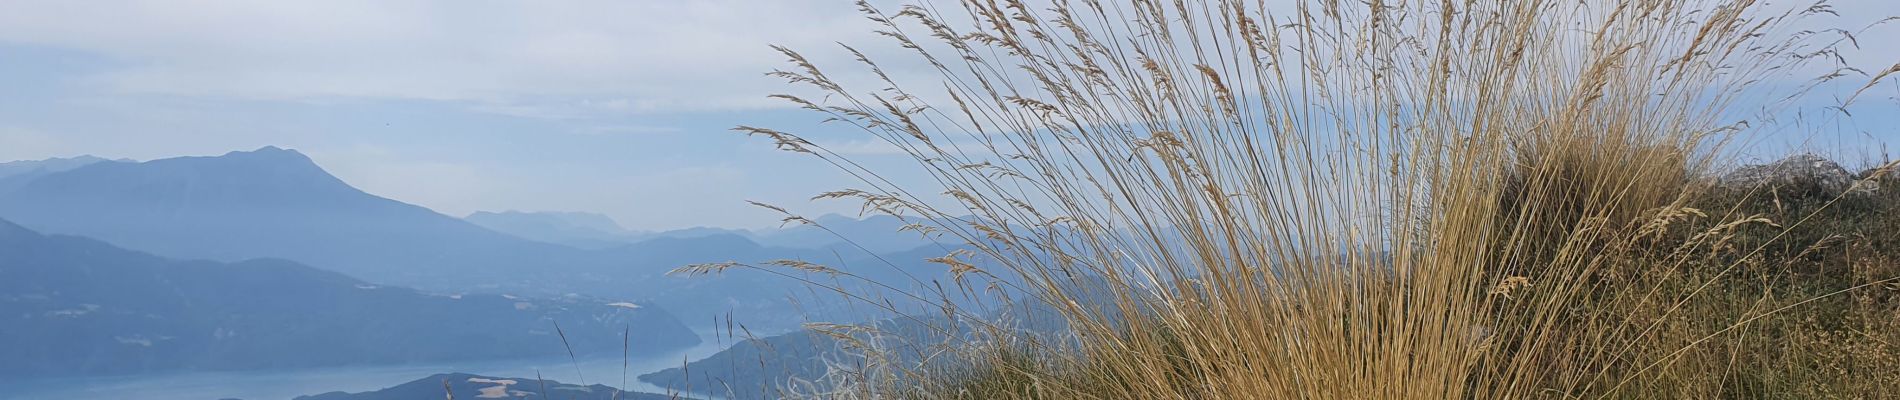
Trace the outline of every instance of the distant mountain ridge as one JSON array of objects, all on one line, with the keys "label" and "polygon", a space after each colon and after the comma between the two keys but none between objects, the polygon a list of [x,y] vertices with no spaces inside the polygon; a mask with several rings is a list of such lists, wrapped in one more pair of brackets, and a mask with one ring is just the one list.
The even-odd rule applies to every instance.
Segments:
[{"label": "distant mountain ridge", "polygon": [[52,158],[40,160],[25,160],[0,163],[0,196],[19,187],[32,180],[45,175],[69,170],[100,162],[133,162],[129,160],[113,160],[87,155],[66,158]]},{"label": "distant mountain ridge", "polygon": [[462,219],[488,229],[536,241],[565,245],[585,249],[604,249],[623,246],[642,241],[663,238],[695,238],[720,235],[733,235],[750,239],[754,237],[751,232],[743,230],[699,227],[659,232],[637,231],[624,228],[611,218],[601,214],[584,212],[532,212],[514,211],[492,212],[481,211],[470,214]]},{"label": "distant mountain ridge", "polygon": [[440,276],[429,271],[451,270],[468,274],[492,274],[552,261],[566,251],[565,247],[517,239],[417,206],[364,193],[330,175],[301,153],[274,147],[210,157],[182,157],[135,163],[97,163],[41,176],[0,197],[0,216],[35,230],[92,237],[126,247],[177,258],[231,261],[269,257],[290,259],[378,281],[402,281],[402,275]]},{"label": "distant mountain ridge", "polygon": [[[72,169],[99,162],[116,161],[90,155],[82,155],[73,157],[62,158],[58,157],[39,160],[27,160],[0,162],[0,178],[36,171],[53,172],[58,172]],[[120,162],[131,162],[128,160],[116,160]]]},{"label": "distant mountain ridge", "polygon": [[915,232],[901,231],[906,222],[896,217],[887,215],[873,215],[861,218],[855,218],[837,214],[826,214],[813,219],[814,224],[796,224],[777,229],[757,231],[754,239],[769,246],[800,248],[829,248],[859,251],[859,247],[872,253],[886,253],[904,251],[935,244]]},{"label": "distant mountain ridge", "polygon": [[462,218],[467,221],[488,229],[532,240],[592,249],[614,247],[628,243],[627,238],[635,233],[624,228],[611,218],[601,214],[580,212],[524,212],[511,210],[500,212],[478,211]]},{"label": "distant mountain ridge", "polygon": [[[637,353],[658,353],[696,345],[699,338],[671,314],[632,303],[582,297],[542,300],[499,295],[433,295],[404,288],[380,286],[287,261],[266,259],[232,263],[170,260],[79,237],[42,235],[0,219],[0,303],[0,344],[0,376],[132,373],[189,370],[227,370],[565,356],[565,339],[582,352],[619,355],[623,329],[630,326]],[[567,333],[564,340],[553,329],[557,320]]]},{"label": "distant mountain ridge", "polygon": [[662,231],[639,231],[626,229],[605,215],[583,212],[533,212],[513,211],[491,212],[483,211],[470,214],[465,220],[488,229],[532,240],[593,249],[608,248],[656,238],[689,238],[719,235],[737,235],[770,247],[809,249],[832,249],[884,253],[908,250],[933,243],[914,233],[899,231],[906,223],[893,216],[876,215],[860,219],[834,214],[827,214],[813,219],[818,225],[794,225],[778,228],[753,230],[709,227],[696,227]]},{"label": "distant mountain ridge", "polygon": [[[328,174],[311,159],[294,150],[266,147],[214,156],[182,157],[140,162],[98,162],[35,177],[14,191],[0,194],[0,216],[38,232],[89,237],[121,247],[172,258],[234,262],[262,258],[285,259],[375,283],[443,292],[506,293],[542,296],[577,294],[651,302],[692,322],[731,315],[763,331],[795,328],[811,313],[833,313],[787,298],[790,294],[815,295],[803,282],[766,272],[736,269],[711,277],[669,277],[666,272],[689,264],[733,261],[756,264],[775,259],[794,259],[857,269],[888,269],[875,255],[837,242],[837,236],[811,225],[756,232],[712,228],[672,231],[586,249],[522,237],[520,232],[504,233],[422,207],[365,193]],[[898,232],[895,218],[854,219],[832,216],[819,218],[820,222],[875,251],[926,243],[909,232]],[[591,216],[524,215],[574,226],[612,229]],[[923,264],[918,260],[895,260],[906,265]]]}]

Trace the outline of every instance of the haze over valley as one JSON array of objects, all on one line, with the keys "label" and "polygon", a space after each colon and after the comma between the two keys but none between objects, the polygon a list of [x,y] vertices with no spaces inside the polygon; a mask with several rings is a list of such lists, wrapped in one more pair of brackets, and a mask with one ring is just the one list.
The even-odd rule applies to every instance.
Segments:
[{"label": "haze over valley", "polygon": [[[917,235],[868,234],[894,231],[902,224],[889,217],[861,219],[830,215],[818,219],[828,228],[875,239],[853,244],[811,225],[759,230],[703,228],[649,232],[626,230],[608,217],[582,212],[479,212],[462,219],[364,192],[338,180],[297,150],[267,147],[223,154],[138,161],[85,156],[0,163],[0,272],[0,315],[12,316],[0,339],[16,345],[0,351],[7,379],[358,367],[552,359],[573,353],[579,358],[652,357],[700,346],[716,322],[736,319],[758,334],[785,333],[810,318],[873,320],[880,313],[822,307],[826,296],[798,290],[794,281],[749,270],[698,278],[667,275],[670,270],[697,263],[814,259],[880,264],[878,254],[942,247]],[[914,274],[943,269],[911,261]]]}]

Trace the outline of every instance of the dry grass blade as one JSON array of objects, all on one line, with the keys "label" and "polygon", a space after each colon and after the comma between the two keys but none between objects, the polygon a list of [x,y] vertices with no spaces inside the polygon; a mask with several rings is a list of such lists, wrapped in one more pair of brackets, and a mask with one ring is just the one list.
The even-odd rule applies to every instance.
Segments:
[{"label": "dry grass blade", "polygon": [[558,321],[551,321],[564,348],[570,357],[570,360],[575,369],[577,374],[578,384],[586,387],[586,382],[584,375],[574,351]]}]

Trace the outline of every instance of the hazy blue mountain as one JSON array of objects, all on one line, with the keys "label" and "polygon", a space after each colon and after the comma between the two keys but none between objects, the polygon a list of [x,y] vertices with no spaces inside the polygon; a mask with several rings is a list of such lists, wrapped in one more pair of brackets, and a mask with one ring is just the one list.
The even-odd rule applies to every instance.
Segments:
[{"label": "hazy blue mountain", "polygon": [[635,353],[663,353],[697,344],[698,338],[675,317],[657,308],[579,296],[542,300],[499,295],[433,295],[410,289],[372,285],[343,275],[280,260],[256,260],[233,263],[170,260],[80,237],[43,235],[0,220],[0,316],[0,361],[0,376],[125,373],[179,370],[226,370],[562,356],[567,353],[553,326],[558,321],[576,350],[620,355],[623,329],[630,327]]},{"label": "hazy blue mountain", "polygon": [[833,214],[828,214],[817,218],[818,225],[789,225],[785,227],[751,230],[705,227],[697,227],[663,231],[638,231],[626,229],[604,215],[581,212],[522,212],[518,211],[488,212],[471,213],[465,220],[488,229],[532,240],[591,249],[607,248],[647,240],[666,238],[693,238],[724,235],[740,236],[769,247],[800,249],[833,249],[841,251],[883,253],[907,250],[932,243],[913,232],[898,232],[905,222],[895,217],[878,215],[860,219]]},{"label": "hazy blue mountain", "polygon": [[[636,235],[630,243],[587,249],[527,239],[522,232],[503,233],[421,207],[365,193],[334,177],[297,151],[269,147],[211,157],[181,157],[137,163],[96,163],[36,177],[11,193],[0,194],[0,216],[36,231],[90,237],[121,247],[178,259],[202,259],[231,262],[260,258],[284,259],[378,283],[441,292],[471,292],[555,296],[571,293],[652,302],[694,323],[729,314],[766,331],[792,328],[811,314],[837,311],[789,300],[787,295],[814,292],[796,279],[753,270],[734,270],[716,277],[689,278],[666,276],[666,272],[686,264],[731,261],[754,263],[775,259],[798,259],[830,265],[871,265],[870,254],[826,242],[813,227],[792,227],[767,235],[786,246],[756,244],[753,232],[709,228]],[[863,224],[849,218],[826,217],[826,223],[883,248],[909,233],[896,233],[893,222],[875,219]],[[569,218],[565,225],[612,229],[594,218]],[[806,275],[781,267],[774,271]]]},{"label": "hazy blue mountain", "polygon": [[0,217],[41,232],[87,236],[125,247],[176,258],[233,261],[264,257],[289,259],[375,281],[408,283],[428,279],[465,278],[477,280],[549,265],[572,264],[575,251],[567,247],[525,240],[496,232],[420,207],[364,193],[333,177],[297,151],[269,147],[213,157],[183,157],[136,163],[99,163],[41,176],[0,198]]},{"label": "hazy blue mountain", "polygon": [[605,215],[581,212],[524,212],[518,211],[488,212],[484,211],[470,214],[462,219],[482,227],[499,232],[537,241],[567,245],[580,248],[596,249],[620,246],[633,242],[639,233],[627,230]]},{"label": "hazy blue mountain", "polygon": [[15,189],[43,175],[74,169],[95,163],[115,161],[88,155],[67,158],[52,158],[41,160],[32,160],[16,161],[0,163],[0,195]]},{"label": "hazy blue mountain", "polygon": [[[629,266],[658,266],[548,278],[548,285],[560,292],[598,293],[652,302],[694,324],[717,317],[737,319],[757,332],[776,332],[794,329],[809,320],[842,321],[869,321],[886,317],[888,313],[857,301],[846,301],[832,287],[839,287],[872,298],[888,297],[895,305],[917,305],[917,299],[886,294],[886,286],[917,293],[929,293],[940,281],[949,286],[947,267],[924,260],[945,255],[949,250],[932,246],[884,255],[828,249],[801,249],[764,246],[734,233],[696,237],[660,237],[595,252],[596,255]],[[719,274],[693,277],[666,275],[665,271],[689,264],[728,261],[748,263],[764,269],[733,268]],[[852,274],[848,276],[800,271],[791,267],[766,265],[766,261],[783,259],[801,260],[828,266]],[[867,283],[866,278],[882,285]]]},{"label": "hazy blue mountain", "polygon": [[730,235],[753,239],[755,236],[754,232],[748,230],[710,227],[692,227],[686,228],[654,232],[643,231],[636,234],[631,239],[636,241],[663,238],[672,238],[679,239],[703,237],[709,236]]},{"label": "hazy blue mountain", "polygon": [[460,373],[450,373],[431,376],[377,391],[354,393],[335,392],[298,397],[294,400],[406,400],[447,398],[454,399],[512,398],[579,400],[667,400],[673,397],[658,394],[621,391],[609,386],[597,384],[586,386],[529,378],[506,378],[483,376]]},{"label": "hazy blue mountain", "polygon": [[36,171],[51,172],[58,172],[73,169],[95,163],[113,161],[108,159],[87,155],[66,158],[52,158],[40,160],[28,160],[5,162],[0,162],[0,178]]},{"label": "hazy blue mountain", "polygon": [[[605,257],[630,266],[655,266],[641,269],[645,275],[636,276],[630,273],[599,274],[599,279],[566,279],[573,284],[570,291],[616,293],[627,290],[626,296],[652,302],[694,323],[730,317],[748,322],[756,329],[774,331],[794,328],[803,322],[809,313],[832,313],[822,305],[800,304],[788,297],[808,293],[803,283],[792,278],[751,269],[735,268],[720,274],[694,277],[664,274],[676,267],[700,263],[733,261],[757,264],[772,259],[800,259],[821,261],[829,255],[817,250],[772,248],[764,247],[739,235],[717,234],[697,237],[660,237],[600,251]],[[773,271],[797,277],[823,279],[817,275],[780,267]]]},{"label": "hazy blue mountain", "polygon": [[757,231],[753,237],[759,242],[768,246],[794,248],[834,248],[854,250],[860,247],[873,253],[888,253],[908,250],[934,243],[911,231],[899,231],[906,223],[896,217],[885,215],[876,215],[860,219],[834,214],[828,214],[815,219],[816,225],[791,225],[783,228]]}]

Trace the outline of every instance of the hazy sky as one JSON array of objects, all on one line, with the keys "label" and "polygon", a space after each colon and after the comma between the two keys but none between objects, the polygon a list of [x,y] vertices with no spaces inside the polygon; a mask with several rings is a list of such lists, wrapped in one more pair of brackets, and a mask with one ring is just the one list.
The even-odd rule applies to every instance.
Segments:
[{"label": "hazy sky", "polygon": [[[559,2],[444,1],[4,1],[0,10],[0,161],[83,154],[140,159],[209,154],[274,145],[302,150],[335,174],[366,191],[458,215],[477,210],[571,210],[604,212],[635,228],[771,225],[777,219],[744,204],[748,198],[803,205],[808,195],[844,184],[829,168],[771,150],[771,144],[726,130],[736,124],[805,125],[811,118],[763,98],[784,86],[762,74],[781,65],[782,58],[765,47],[771,42],[833,54],[834,40],[864,40],[870,28],[847,1],[589,1]],[[872,154],[884,149],[842,132],[834,144]]]},{"label": "hazy sky", "polygon": [[[660,229],[699,225],[760,227],[776,222],[772,215],[744,204],[750,198],[817,212],[849,210],[841,204],[811,204],[805,197],[849,183],[826,166],[772,150],[770,143],[726,131],[733,125],[810,126],[813,117],[763,98],[785,86],[761,74],[782,65],[767,43],[808,50],[820,61],[843,61],[833,42],[880,43],[847,0],[420,1],[334,0],[300,2],[203,0],[163,1],[0,1],[0,161],[86,154],[141,159],[214,154],[273,145],[301,150],[340,177],[366,191],[457,215],[479,210],[601,211],[636,229]],[[870,160],[902,161],[856,132],[799,131]],[[1889,0],[1835,2],[1891,14],[1899,10]]]}]

